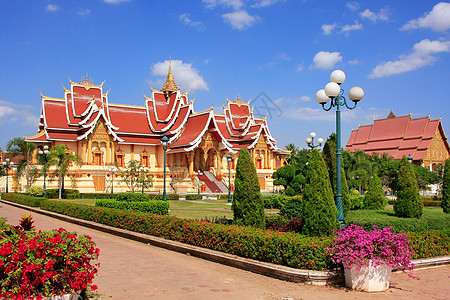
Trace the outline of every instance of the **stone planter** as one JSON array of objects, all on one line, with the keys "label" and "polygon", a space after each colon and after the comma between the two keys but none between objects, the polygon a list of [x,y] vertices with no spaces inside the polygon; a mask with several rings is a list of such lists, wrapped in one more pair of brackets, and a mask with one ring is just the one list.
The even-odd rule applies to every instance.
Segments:
[{"label": "stone planter", "polygon": [[361,267],[359,271],[357,266],[350,268],[345,268],[344,272],[345,274],[345,282],[346,286],[354,290],[369,292],[377,292],[387,290],[389,286],[390,277],[392,268],[388,266],[383,264],[375,267],[371,266],[371,262],[369,262],[369,265]]},{"label": "stone planter", "polygon": [[44,297],[43,300],[76,300],[78,299],[81,292],[81,290],[73,294],[55,295],[57,296],[48,297]]}]

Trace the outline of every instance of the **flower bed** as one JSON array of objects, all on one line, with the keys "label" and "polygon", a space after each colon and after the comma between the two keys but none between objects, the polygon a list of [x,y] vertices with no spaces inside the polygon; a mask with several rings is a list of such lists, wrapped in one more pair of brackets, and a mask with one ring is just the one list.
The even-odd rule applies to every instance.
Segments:
[{"label": "flower bed", "polygon": [[[42,299],[42,297],[66,294],[85,289],[89,286],[97,272],[97,264],[91,264],[91,260],[97,260],[100,251],[90,237],[68,232],[61,228],[48,232],[40,231],[36,232],[32,231],[21,232],[7,238],[0,248],[0,298],[13,299]],[[90,289],[97,289],[93,284]]]},{"label": "flower bed", "polygon": [[105,200],[100,200],[96,201],[95,206],[102,207],[112,208],[126,210],[137,211],[142,212],[159,215],[168,215],[169,211],[169,203],[166,201],[161,201],[157,200],[153,201],[139,201],[133,202],[112,200],[108,199],[103,199]]},{"label": "flower bed", "polygon": [[331,237],[307,237],[297,234],[260,230],[250,227],[222,225],[192,220],[180,219],[175,217],[151,215],[137,212],[125,212],[114,209],[93,207],[91,206],[53,201],[45,201],[40,208],[47,210],[111,226],[160,237],[215,250],[253,259],[302,269],[321,270],[332,268],[329,258],[325,251],[325,247],[331,245]]}]

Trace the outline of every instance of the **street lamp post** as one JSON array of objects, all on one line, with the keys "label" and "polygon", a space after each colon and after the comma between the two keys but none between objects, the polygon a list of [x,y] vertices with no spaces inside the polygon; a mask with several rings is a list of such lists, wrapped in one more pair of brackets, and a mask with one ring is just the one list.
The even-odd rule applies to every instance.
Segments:
[{"label": "street lamp post", "polygon": [[323,142],[323,140],[322,138],[318,138],[318,140],[317,140],[319,144],[318,145],[314,145],[314,138],[316,137],[316,133],[315,132],[311,132],[310,135],[311,136],[305,139],[305,140],[309,147],[313,149],[321,146]]},{"label": "street lamp post", "polygon": [[230,206],[232,202],[231,193],[231,167],[232,157],[230,153],[229,153],[227,157],[228,167],[229,173],[229,177],[228,194],[228,203]]},{"label": "street lamp post", "polygon": [[117,170],[115,167],[111,167],[110,166],[109,171],[111,175],[112,180],[111,187],[111,194],[115,193],[114,192],[113,187],[114,189],[114,175]]},{"label": "street lamp post", "polygon": [[47,156],[49,153],[49,147],[50,146],[46,145],[42,148],[45,150],[39,150],[39,154],[44,157],[44,184],[43,182],[44,198],[46,195],[46,172]]},{"label": "street lamp post", "polygon": [[164,175],[163,181],[164,179],[163,197],[163,201],[167,201],[166,190],[166,151],[168,147],[169,138],[165,135],[161,138],[161,141],[164,152],[164,172],[163,177]]},{"label": "street lamp post", "polygon": [[[340,70],[336,70],[331,73],[330,79],[331,81],[322,89],[317,92],[315,97],[317,102],[322,105],[322,108],[326,111],[332,110],[330,109],[336,106],[336,127],[337,147],[336,151],[337,165],[337,192],[335,198],[336,205],[338,210],[338,214],[337,218],[342,226],[344,226],[344,219],[342,203],[341,182],[341,114],[340,107],[344,106],[351,110],[355,108],[357,104],[364,96],[364,91],[359,87],[352,87],[348,94],[349,99],[353,102],[354,106],[349,106],[346,99],[343,95],[345,90],[341,89],[341,85],[345,80],[346,77],[344,72]],[[331,100],[329,107],[325,107],[329,100]]]},{"label": "street lamp post", "polygon": [[4,167],[4,168],[6,171],[6,193],[8,193],[8,177],[9,171],[12,167],[14,164],[15,163],[9,160],[11,159],[7,158],[6,159],[3,163]]}]

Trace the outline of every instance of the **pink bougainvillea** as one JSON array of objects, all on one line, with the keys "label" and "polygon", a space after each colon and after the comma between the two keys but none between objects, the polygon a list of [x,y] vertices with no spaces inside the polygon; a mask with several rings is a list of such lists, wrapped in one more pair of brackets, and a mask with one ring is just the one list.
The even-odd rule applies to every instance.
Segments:
[{"label": "pink bougainvillea", "polygon": [[397,233],[393,231],[391,227],[378,229],[373,225],[373,230],[367,231],[363,228],[357,225],[345,226],[341,231],[335,231],[334,246],[325,249],[331,253],[333,259],[338,263],[342,262],[345,268],[349,268],[367,266],[371,262],[372,266],[377,266],[382,264],[386,264],[390,267],[405,270],[413,270],[413,265],[411,262],[412,253],[409,247],[409,242],[406,234]]}]

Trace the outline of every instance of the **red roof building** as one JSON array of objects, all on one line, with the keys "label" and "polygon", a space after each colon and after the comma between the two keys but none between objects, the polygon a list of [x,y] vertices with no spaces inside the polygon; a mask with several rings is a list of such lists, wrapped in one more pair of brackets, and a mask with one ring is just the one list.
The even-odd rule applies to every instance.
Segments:
[{"label": "red roof building", "polygon": [[215,114],[212,109],[201,112],[195,112],[193,101],[189,100],[188,93],[181,93],[174,81],[169,63],[169,72],[162,90],[151,89],[150,97],[145,96],[145,106],[135,106],[109,103],[108,92],[103,93],[103,83],[98,86],[87,80],[77,83],[70,81],[70,89],[64,88],[64,98],[54,98],[41,95],[42,105],[38,134],[25,139],[39,144],[38,149],[45,145],[65,144],[69,150],[80,156],[83,162],[82,167],[70,169],[79,179],[79,189],[88,191],[94,186],[96,191],[106,190],[108,185],[107,170],[110,165],[125,168],[130,160],[139,160],[155,177],[154,189],[159,191],[162,186],[163,154],[161,139],[165,134],[169,139],[169,148],[167,152],[167,160],[168,174],[171,178],[171,187],[178,192],[196,191],[193,180],[198,170],[212,172],[220,182],[228,176],[227,157],[229,153],[233,156],[233,169],[239,152],[244,147],[250,151],[257,167],[262,190],[272,189],[271,173],[284,163],[284,159],[288,152],[277,147],[276,142],[269,131],[267,120],[255,117],[249,103],[242,102],[239,98],[234,101],[227,100],[227,106],[223,106],[223,114]]},{"label": "red roof building", "polygon": [[353,152],[360,150],[370,154],[376,153],[381,154],[385,153],[397,160],[411,155],[414,163],[433,170],[433,165],[444,163],[446,159],[450,157],[450,148],[441,123],[441,119],[432,120],[428,117],[412,119],[410,115],[397,117],[391,112],[386,119],[375,120],[372,125],[361,126],[356,130],[352,130],[349,140],[346,146],[346,150]]}]

